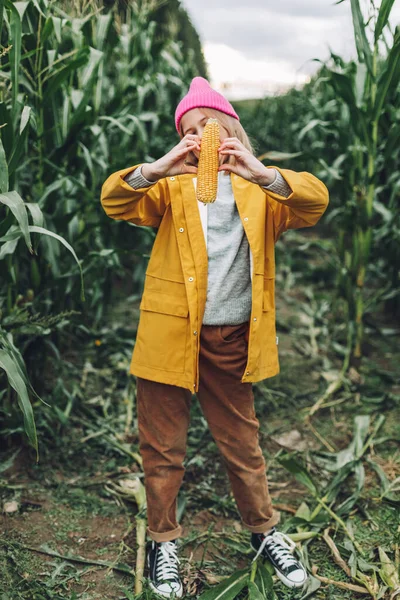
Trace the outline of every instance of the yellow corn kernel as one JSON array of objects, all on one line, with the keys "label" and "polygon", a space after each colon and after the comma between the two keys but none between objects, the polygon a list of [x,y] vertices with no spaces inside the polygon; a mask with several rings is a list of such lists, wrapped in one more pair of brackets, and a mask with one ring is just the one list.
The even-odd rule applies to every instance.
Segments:
[{"label": "yellow corn kernel", "polygon": [[220,129],[217,119],[210,118],[205,125],[201,141],[201,150],[198,165],[196,193],[197,200],[207,204],[215,201],[217,196],[219,157],[218,150],[220,143]]}]

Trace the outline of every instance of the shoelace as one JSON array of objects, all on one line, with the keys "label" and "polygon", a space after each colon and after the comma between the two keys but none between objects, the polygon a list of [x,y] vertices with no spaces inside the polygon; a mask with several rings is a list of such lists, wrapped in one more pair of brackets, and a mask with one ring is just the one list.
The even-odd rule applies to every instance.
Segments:
[{"label": "shoelace", "polygon": [[157,579],[162,580],[169,580],[178,578],[178,573],[177,564],[181,564],[176,554],[177,550],[176,545],[172,542],[161,542],[159,549],[162,554],[158,554],[157,559],[157,565],[156,569]]},{"label": "shoelace", "polygon": [[290,551],[294,549],[296,546],[292,539],[282,532],[277,531],[272,534],[266,536],[262,542],[253,560],[255,561],[267,545],[269,550],[277,562],[284,568],[297,563],[297,560],[291,555]]}]

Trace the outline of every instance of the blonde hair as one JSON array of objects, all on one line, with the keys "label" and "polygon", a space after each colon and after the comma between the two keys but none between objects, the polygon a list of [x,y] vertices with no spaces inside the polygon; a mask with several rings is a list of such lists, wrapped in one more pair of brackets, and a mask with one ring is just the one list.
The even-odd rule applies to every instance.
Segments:
[{"label": "blonde hair", "polygon": [[[199,107],[199,109],[207,118],[216,118],[219,122],[228,132],[228,137],[237,137],[242,144],[255,156],[255,150],[246,132],[240,122],[235,118],[223,112],[216,109],[205,107]],[[187,154],[187,163],[197,167],[198,160],[192,151]],[[236,165],[236,157],[232,155],[225,155],[227,159],[223,162],[226,164]],[[179,128],[180,137],[183,138],[182,122],[181,121]]]}]

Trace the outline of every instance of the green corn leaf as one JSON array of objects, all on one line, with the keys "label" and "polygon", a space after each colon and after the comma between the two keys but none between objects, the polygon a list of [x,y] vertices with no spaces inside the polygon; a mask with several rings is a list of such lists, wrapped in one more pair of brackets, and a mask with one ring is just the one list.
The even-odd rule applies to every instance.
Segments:
[{"label": "green corn leaf", "polygon": [[[275,596],[273,589],[273,580],[271,574],[268,569],[265,563],[258,562],[257,567],[255,578],[255,583],[259,591],[265,599],[270,600],[274,600]],[[250,593],[250,586],[249,591]]]},{"label": "green corn leaf", "polygon": [[51,18],[53,22],[53,30],[58,44],[61,44],[62,38],[62,21],[61,17],[51,16]]},{"label": "green corn leaf", "polygon": [[41,8],[39,0],[32,0],[33,3],[38,12],[40,13],[43,18],[47,17]]},{"label": "green corn leaf", "polygon": [[18,222],[18,224],[23,235],[27,246],[30,252],[33,254],[33,249],[30,235],[29,230],[29,225],[28,216],[24,201],[16,191],[11,191],[4,194],[0,194],[0,202],[8,206]]},{"label": "green corn leaf", "polygon": [[56,239],[60,242],[70,251],[79,267],[81,279],[81,300],[85,302],[84,290],[83,273],[81,263],[78,258],[74,250],[70,244],[61,236],[53,232],[41,227],[35,226],[29,226],[29,231],[40,233],[47,235]]},{"label": "green corn leaf", "polygon": [[379,572],[381,578],[386,585],[388,585],[391,591],[397,590],[399,593],[400,589],[400,579],[395,564],[391,561],[389,557],[380,545],[378,548],[379,556],[381,563],[381,568]]},{"label": "green corn leaf", "polygon": [[[385,161],[389,161],[394,153],[398,147],[398,142],[400,138],[400,124],[392,123],[384,147],[383,152],[384,150]],[[375,200],[374,203],[375,205]]]},{"label": "green corn leaf", "polygon": [[303,588],[302,589],[302,594],[299,599],[300,600],[305,600],[308,598],[315,598],[315,591],[319,589],[321,585],[321,581],[315,577],[309,574],[308,578]]},{"label": "green corn leaf", "polygon": [[357,454],[357,458],[361,458],[373,441],[375,441],[375,437],[382,426],[386,418],[384,414],[379,414],[374,422],[373,431],[365,442],[363,446],[359,451]]},{"label": "green corn leaf", "polygon": [[104,47],[106,43],[106,40],[110,26],[112,22],[112,14],[110,13],[108,14],[98,15],[96,21],[95,39],[96,47],[99,49]]},{"label": "green corn leaf", "polygon": [[21,451],[23,447],[22,448],[22,444],[12,455],[2,461],[0,461],[0,473],[2,473],[6,470],[13,466],[14,462],[14,460],[18,455]]},{"label": "green corn leaf", "polygon": [[43,226],[44,224],[44,216],[38,204],[37,203],[33,203],[25,202],[25,207],[28,209],[32,216],[33,224],[37,226]]},{"label": "green corn leaf", "polygon": [[199,600],[234,600],[246,585],[248,581],[248,569],[238,570],[238,571],[214,587],[208,590],[199,596]]},{"label": "green corn leaf", "polygon": [[381,466],[369,458],[365,459],[369,465],[374,469],[378,476],[380,481],[381,489],[381,494],[380,498],[388,501],[396,506],[400,506],[400,497],[392,494],[396,485],[396,480],[391,482],[387,477]]},{"label": "green corn leaf", "polygon": [[365,470],[363,465],[361,461],[357,461],[354,468],[354,478],[356,482],[356,488],[354,492],[349,496],[337,507],[335,511],[338,515],[342,517],[348,514],[358,500],[362,491],[364,485],[365,479]]},{"label": "green corn leaf", "polygon": [[12,46],[10,53],[11,72],[12,90],[12,100],[13,114],[15,111],[19,88],[19,79],[21,55],[22,26],[21,21],[23,17],[24,10],[28,4],[27,2],[11,2],[11,0],[5,0],[5,7],[11,10],[10,26],[11,38],[9,42]]},{"label": "green corn leaf", "polygon": [[47,81],[44,91],[43,98],[43,104],[46,105],[46,102],[50,101],[51,96],[53,96],[66,80],[72,77],[79,68],[87,63],[90,51],[89,52],[89,47],[84,47],[76,51],[75,57],[66,64],[63,65],[55,71],[49,71],[47,76],[43,78],[43,82]]},{"label": "green corn leaf", "polygon": [[307,522],[309,520],[311,513],[309,506],[307,505],[305,501],[302,501],[295,514],[296,517],[304,518]]},{"label": "green corn leaf", "polygon": [[8,255],[13,255],[15,251],[18,244],[18,239],[10,241],[6,241],[1,247],[0,250],[0,261],[4,259]]},{"label": "green corn leaf", "polygon": [[334,455],[332,456],[336,456],[336,462],[335,469],[339,471],[345,465],[361,457],[366,439],[367,437],[370,424],[370,419],[369,415],[357,415],[354,420],[354,425],[353,438],[348,446]]},{"label": "green corn leaf", "polygon": [[351,6],[355,39],[358,57],[361,62],[365,62],[370,73],[372,74],[372,55],[370,46],[366,34],[366,30],[360,6],[359,0],[351,0]]},{"label": "green corn leaf", "polygon": [[328,504],[334,501],[342,488],[343,483],[349,476],[354,471],[356,464],[356,460],[352,460],[347,462],[342,466],[340,467],[335,476],[328,484],[325,490],[324,489],[324,494],[327,498]]},{"label": "green corn leaf", "polygon": [[12,117],[12,109],[10,104],[5,102],[0,102],[0,122],[3,126],[0,131],[2,141],[5,153],[7,160],[11,153],[14,143],[14,133]]},{"label": "green corn leaf", "polygon": [[[78,258],[74,250],[70,244],[61,236],[53,232],[42,227],[33,225],[28,225],[28,232],[34,232],[41,233],[54,238],[60,242],[70,251],[78,265],[80,271],[81,281],[81,300],[85,302],[84,290],[83,273],[81,263]],[[21,237],[21,230],[17,229],[15,231],[9,232],[4,236],[0,237],[0,241],[10,241]],[[5,196],[0,194],[0,201],[2,200],[2,196]]]},{"label": "green corn leaf", "polygon": [[318,536],[320,532],[316,531],[305,531],[301,532],[288,534],[291,539],[295,542],[301,542]]},{"label": "green corn leaf", "polygon": [[139,118],[134,115],[127,115],[127,119],[131,120],[133,121],[135,125],[135,129],[139,134],[142,143],[147,144],[148,142],[148,138],[146,130],[143,124],[140,120]]},{"label": "green corn leaf", "polygon": [[0,137],[0,192],[8,192],[9,179],[7,159],[6,158],[5,152],[2,141],[1,136]]},{"label": "green corn leaf", "polygon": [[374,34],[374,41],[377,42],[384,28],[388,22],[389,17],[395,0],[383,0],[380,7],[377,21]]},{"label": "green corn leaf", "polygon": [[319,158],[318,161],[324,168],[326,172],[331,178],[333,180],[340,181],[342,178],[339,169],[335,168],[327,163],[323,158]]},{"label": "green corn leaf", "polygon": [[[3,30],[3,20],[4,4],[4,0],[0,0],[0,32],[4,31]],[[4,66],[3,67],[4,69]]]},{"label": "green corn leaf", "polygon": [[254,582],[250,581],[248,584],[249,600],[265,600],[266,596],[260,592],[260,591],[257,586]]},{"label": "green corn leaf", "polygon": [[36,451],[37,462],[39,459],[37,433],[32,407],[28,394],[27,386],[22,373],[20,371],[18,365],[5,349],[0,349],[0,366],[5,372],[10,386],[16,391],[18,404],[23,415],[24,425],[24,429],[30,443]]},{"label": "green corn leaf", "polygon": [[307,489],[311,492],[313,496],[317,496],[317,487],[308,472],[304,466],[291,456],[286,457],[282,457],[278,458],[279,463],[286,468],[289,472],[293,474],[297,481],[298,481],[307,487]]},{"label": "green corn leaf", "polygon": [[96,82],[97,73],[99,65],[103,58],[103,52],[89,46],[89,56],[87,64],[86,64],[81,78],[79,91],[84,90],[79,103],[72,114],[72,118],[70,119],[69,126],[71,130],[84,120],[86,111],[90,104],[93,94],[93,86]]},{"label": "green corn leaf", "polygon": [[320,119],[312,119],[305,125],[299,133],[298,136],[299,142],[306,134],[317,126],[326,127],[330,125],[330,121],[324,121]]},{"label": "green corn leaf", "polygon": [[274,151],[269,151],[257,157],[260,161],[267,159],[271,161],[279,161],[288,160],[302,155],[304,153],[300,152],[290,153],[286,152]]},{"label": "green corn leaf", "polygon": [[132,135],[132,132],[119,121],[119,119],[113,117],[107,116],[102,116],[98,119],[99,121],[103,120],[111,122],[114,125],[122,131],[130,136]]},{"label": "green corn leaf", "polygon": [[355,94],[356,106],[361,107],[364,99],[365,89],[368,71],[366,65],[363,63],[359,63],[356,65],[355,80]]},{"label": "green corn leaf", "polygon": [[366,122],[365,114],[357,105],[357,99],[352,77],[348,74],[341,73],[330,70],[329,73],[331,83],[337,94],[343,99],[347,106],[351,116],[351,125],[354,129],[354,130],[369,148],[371,147],[371,141]]},{"label": "green corn leaf", "polygon": [[362,455],[365,442],[367,437],[370,424],[370,415],[357,415],[354,419],[354,454],[355,458],[360,458]]},{"label": "green corn leaf", "polygon": [[95,177],[95,171],[93,163],[92,156],[89,150],[83,143],[79,141],[78,144],[81,148],[82,149],[86,165],[87,168],[90,174],[92,187],[96,180]]},{"label": "green corn leaf", "polygon": [[25,150],[25,144],[29,128],[28,127],[31,118],[32,110],[30,106],[24,106],[22,111],[20,123],[19,132],[14,141],[14,145],[9,162],[9,176],[13,173],[19,164],[21,156]]},{"label": "green corn leaf", "polygon": [[388,92],[397,88],[400,77],[400,27],[396,26],[393,45],[386,59],[385,64],[377,83],[377,93],[374,108],[373,106],[372,120],[375,121],[379,120]]},{"label": "green corn leaf", "polygon": [[54,26],[52,16],[51,18],[50,16],[46,18],[42,33],[41,34],[41,43],[44,44],[53,32]]}]

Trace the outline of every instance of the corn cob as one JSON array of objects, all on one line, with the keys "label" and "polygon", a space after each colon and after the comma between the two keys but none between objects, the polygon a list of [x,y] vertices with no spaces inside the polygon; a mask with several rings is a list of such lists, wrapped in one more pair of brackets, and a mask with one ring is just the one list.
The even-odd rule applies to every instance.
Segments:
[{"label": "corn cob", "polygon": [[201,141],[201,148],[198,166],[196,194],[197,200],[207,204],[215,201],[217,196],[218,180],[218,173],[219,159],[218,148],[220,144],[220,129],[217,119],[210,118],[205,125]]}]

